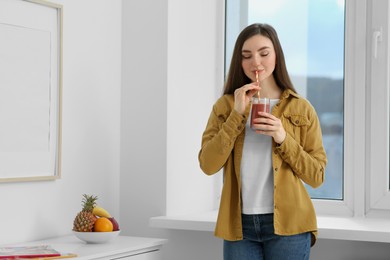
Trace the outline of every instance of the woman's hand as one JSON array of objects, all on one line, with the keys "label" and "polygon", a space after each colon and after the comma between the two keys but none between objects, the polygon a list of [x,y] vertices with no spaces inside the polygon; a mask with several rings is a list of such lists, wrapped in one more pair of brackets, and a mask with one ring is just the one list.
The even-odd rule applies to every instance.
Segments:
[{"label": "woman's hand", "polygon": [[250,101],[253,95],[257,93],[261,88],[259,87],[257,82],[253,82],[245,85],[240,88],[236,89],[234,93],[234,108],[239,114],[244,115],[246,108]]},{"label": "woman's hand", "polygon": [[269,113],[263,112],[258,112],[261,117],[254,119],[254,127],[256,128],[256,132],[262,134],[267,135],[272,137],[276,143],[280,144],[284,141],[286,136],[286,132],[282,124],[280,119],[276,117]]}]

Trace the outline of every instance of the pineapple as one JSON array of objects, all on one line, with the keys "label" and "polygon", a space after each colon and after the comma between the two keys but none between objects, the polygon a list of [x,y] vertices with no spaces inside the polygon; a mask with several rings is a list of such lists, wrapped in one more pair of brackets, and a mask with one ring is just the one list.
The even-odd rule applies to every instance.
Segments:
[{"label": "pineapple", "polygon": [[97,196],[95,196],[91,195],[91,196],[85,194],[83,195],[82,206],[82,211],[79,212],[75,218],[73,224],[73,229],[74,231],[83,232],[92,232],[93,230],[94,224],[97,219],[97,217],[92,213],[93,209],[96,205]]}]

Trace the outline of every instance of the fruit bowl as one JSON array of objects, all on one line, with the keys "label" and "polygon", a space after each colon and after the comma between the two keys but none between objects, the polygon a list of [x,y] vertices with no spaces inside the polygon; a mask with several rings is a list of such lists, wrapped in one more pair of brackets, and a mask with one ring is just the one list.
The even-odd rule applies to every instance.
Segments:
[{"label": "fruit bowl", "polygon": [[120,231],[104,232],[81,232],[73,231],[76,237],[83,241],[84,241],[87,243],[94,244],[101,243],[105,243],[111,240],[119,235]]}]

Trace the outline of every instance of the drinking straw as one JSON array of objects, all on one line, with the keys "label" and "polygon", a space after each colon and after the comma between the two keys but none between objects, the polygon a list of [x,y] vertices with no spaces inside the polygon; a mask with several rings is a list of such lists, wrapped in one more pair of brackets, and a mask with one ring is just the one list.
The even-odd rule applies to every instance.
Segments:
[{"label": "drinking straw", "polygon": [[[256,70],[256,81],[258,84],[259,87],[259,79],[258,70]],[[257,93],[258,98],[260,99],[260,89]]]}]

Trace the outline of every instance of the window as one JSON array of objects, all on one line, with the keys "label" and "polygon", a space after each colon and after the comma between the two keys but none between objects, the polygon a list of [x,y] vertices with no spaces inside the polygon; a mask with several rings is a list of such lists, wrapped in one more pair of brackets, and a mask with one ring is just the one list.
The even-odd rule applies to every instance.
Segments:
[{"label": "window", "polygon": [[378,1],[368,0],[361,1],[341,0],[299,0],[295,1],[277,0],[273,1],[261,0],[226,0],[225,33],[225,73],[227,73],[234,43],[240,31],[246,26],[255,22],[271,24],[277,30],[285,55],[290,76],[298,92],[312,103],[318,113],[322,127],[324,144],[328,157],[325,181],[321,188],[308,190],[319,212],[361,216],[390,215],[385,209],[390,209],[390,172],[389,168],[390,144],[389,130],[390,126],[389,47],[389,26],[390,4],[383,0]]},{"label": "window", "polygon": [[[329,1],[309,1],[305,0],[287,1],[250,0],[246,1],[227,0],[226,27],[226,68],[228,68],[233,47],[238,34],[245,26],[254,23],[268,23],[276,29],[283,48],[289,73],[295,87],[299,94],[307,98],[314,106],[319,116],[323,132],[323,140],[329,161],[326,171],[326,178],[324,184],[318,189],[307,188],[312,198],[343,200],[343,164],[344,90],[344,1],[337,0]],[[238,17],[236,10],[240,10]]]}]

